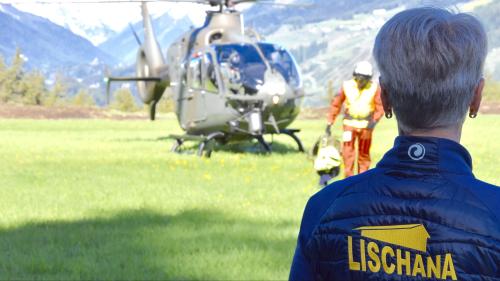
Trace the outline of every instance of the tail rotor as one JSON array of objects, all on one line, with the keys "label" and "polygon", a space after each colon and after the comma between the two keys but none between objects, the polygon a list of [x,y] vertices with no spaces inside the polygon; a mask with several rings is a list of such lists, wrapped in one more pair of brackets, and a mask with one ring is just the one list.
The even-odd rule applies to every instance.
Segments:
[{"label": "tail rotor", "polygon": [[156,110],[156,106],[163,94],[166,88],[170,86],[170,80],[168,74],[168,69],[163,58],[160,47],[155,36],[151,19],[148,10],[146,2],[142,2],[141,7],[143,20],[144,36],[144,42],[142,42],[131,24],[130,27],[135,38],[140,47],[137,53],[136,66],[136,77],[108,77],[107,82],[107,100],[109,105],[110,87],[110,83],[117,81],[121,82],[132,81],[136,81],[139,95],[143,103],[148,104],[150,108],[150,119],[155,121]]}]

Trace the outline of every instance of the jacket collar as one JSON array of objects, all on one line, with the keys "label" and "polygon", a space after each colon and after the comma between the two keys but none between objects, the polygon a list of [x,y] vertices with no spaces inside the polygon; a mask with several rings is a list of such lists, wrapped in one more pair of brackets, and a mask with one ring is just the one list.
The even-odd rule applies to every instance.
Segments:
[{"label": "jacket collar", "polygon": [[468,174],[472,175],[472,160],[470,155],[466,149],[458,143],[447,139],[428,137],[399,136],[395,140],[393,148],[385,154],[381,161],[377,164],[377,168],[393,169],[411,172],[420,172],[433,173],[446,172],[458,174]]}]

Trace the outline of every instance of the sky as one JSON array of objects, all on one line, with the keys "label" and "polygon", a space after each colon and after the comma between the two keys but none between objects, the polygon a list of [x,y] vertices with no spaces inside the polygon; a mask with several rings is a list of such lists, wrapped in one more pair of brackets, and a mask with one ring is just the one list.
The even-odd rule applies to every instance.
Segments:
[{"label": "sky", "polygon": [[[102,3],[96,4],[70,3],[38,4],[31,1],[24,1],[27,3],[18,4],[14,4],[15,7],[21,10],[48,18],[54,22],[59,24],[63,24],[65,19],[72,17],[77,18],[87,25],[91,25],[101,22],[105,23],[115,30],[123,29],[129,22],[140,20],[140,3]],[[204,16],[204,6],[198,4],[184,3],[148,3],[148,7],[152,16],[158,16],[168,11],[171,16],[175,18],[180,18],[188,14],[195,22],[199,18]]]},{"label": "sky", "polygon": [[[101,27],[105,26],[116,32],[126,29],[129,23],[134,23],[141,20],[141,16],[140,3],[95,3],[91,4],[77,3],[63,3],[46,4],[32,3],[35,1],[16,1],[15,7],[20,10],[44,17],[59,25],[67,27],[77,34],[89,38],[95,45],[106,39],[101,36],[95,35],[90,38],[86,29],[94,27]],[[204,21],[205,13],[207,6],[189,3],[164,3],[148,3],[148,8],[151,15],[156,17],[168,12],[171,17],[176,18],[181,18],[187,15],[195,25],[201,25]]]},{"label": "sky", "polygon": [[[93,28],[100,28],[105,27],[109,28],[115,32],[119,32],[128,27],[128,23],[134,23],[141,20],[141,14],[140,3],[61,3],[65,1],[51,0],[44,0],[44,2],[54,2],[49,4],[35,3],[38,1],[20,0],[11,1],[7,0],[0,0],[0,3],[10,3],[15,2],[14,6],[19,10],[34,14],[48,19],[57,24],[68,28],[77,34],[87,38],[95,45],[102,43],[107,39],[104,33],[96,34],[89,30]],[[203,25],[206,13],[206,10],[215,9],[207,5],[188,3],[148,2],[148,8],[152,17],[157,17],[162,15],[166,12],[175,19],[179,19],[187,15],[195,26]],[[238,6],[238,10],[245,10],[253,4],[242,4]],[[293,2],[293,0],[282,0],[279,2]],[[78,2],[78,0],[73,0],[73,2]]]},{"label": "sky", "polygon": [[[71,17],[80,19],[83,23],[90,25],[101,22],[105,23],[114,30],[121,30],[132,21],[137,21],[141,19],[140,12],[140,3],[76,3],[65,3],[61,4],[62,1],[56,1],[52,4],[40,4],[35,1],[21,0],[17,0],[14,6],[20,10],[45,17],[50,19],[54,22],[63,25],[66,18]],[[189,3],[148,2],[148,7],[150,12],[153,17],[163,15],[166,11],[174,18],[181,18],[186,15],[190,17],[193,23],[200,26],[204,21],[205,11],[211,7],[207,5]],[[240,4],[237,9],[243,10],[249,7],[249,4]],[[280,3],[294,2],[292,0],[281,0]],[[11,1],[0,1],[0,3],[5,2],[7,3]]]},{"label": "sky", "polygon": [[[83,0],[70,0],[74,3],[66,3],[62,0],[0,0],[0,3],[12,3],[17,9],[46,18],[57,24],[65,27],[77,34],[87,38],[96,46],[107,39],[105,33],[98,34],[92,33],[91,29],[105,27],[110,29],[115,32],[119,32],[128,27],[128,23],[134,23],[141,20],[140,2],[126,3],[75,3]],[[205,18],[206,10],[215,9],[206,5],[190,3],[148,2],[148,6],[150,13],[153,17],[157,17],[167,12],[175,19],[179,19],[187,15],[196,27],[203,24]],[[237,6],[238,10],[242,11],[254,5],[245,3]],[[277,0],[275,1],[282,4],[295,2],[297,0]]]}]

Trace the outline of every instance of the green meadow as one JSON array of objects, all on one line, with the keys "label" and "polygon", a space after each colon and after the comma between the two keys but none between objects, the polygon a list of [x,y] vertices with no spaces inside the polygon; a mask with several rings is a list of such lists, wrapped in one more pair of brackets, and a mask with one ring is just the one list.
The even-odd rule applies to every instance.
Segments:
[{"label": "green meadow", "polygon": [[[291,140],[281,135],[274,138],[274,155],[262,155],[255,144],[232,145],[215,151],[210,159],[196,157],[192,149],[180,154],[169,153],[173,141],[165,138],[169,133],[181,133],[173,116],[167,116],[156,122],[99,120],[0,120],[0,279],[27,279],[60,280],[76,279],[137,280],[179,279],[244,280],[283,280],[287,278],[304,206],[310,196],[319,190],[316,184],[318,179],[306,154],[297,153]],[[462,142],[473,155],[475,176],[499,186],[500,115],[482,115],[466,122]],[[372,153],[375,163],[391,145],[396,134],[394,121],[385,120],[376,128]],[[324,130],[324,120],[299,120],[292,126],[303,130],[300,135],[308,149]]]}]

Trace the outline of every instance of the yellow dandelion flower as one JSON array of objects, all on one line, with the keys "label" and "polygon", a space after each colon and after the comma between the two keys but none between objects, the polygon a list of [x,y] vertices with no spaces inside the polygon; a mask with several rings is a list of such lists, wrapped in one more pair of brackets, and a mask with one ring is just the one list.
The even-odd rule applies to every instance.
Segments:
[{"label": "yellow dandelion flower", "polygon": [[212,180],[212,175],[208,173],[205,173],[203,177],[204,177],[205,180]]}]

